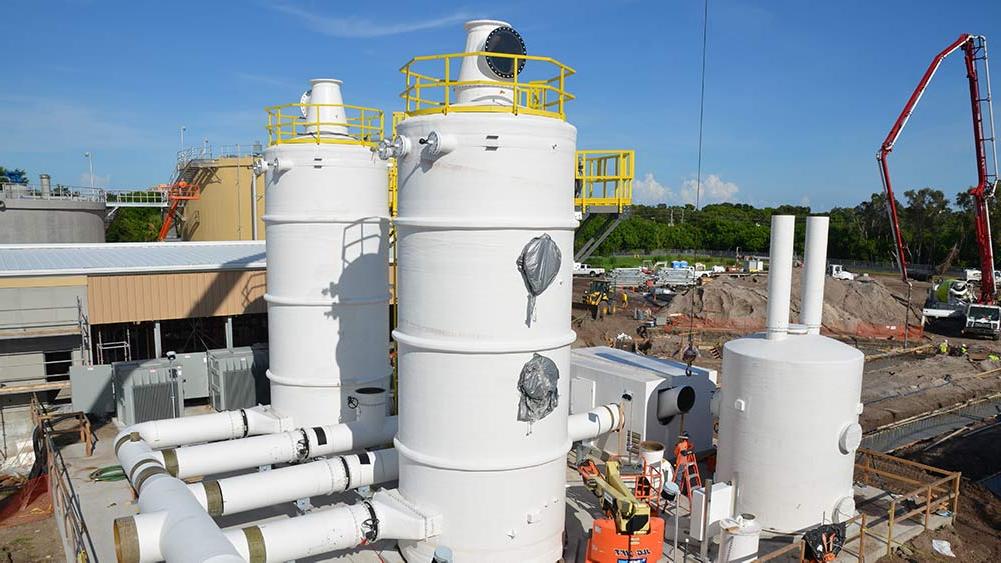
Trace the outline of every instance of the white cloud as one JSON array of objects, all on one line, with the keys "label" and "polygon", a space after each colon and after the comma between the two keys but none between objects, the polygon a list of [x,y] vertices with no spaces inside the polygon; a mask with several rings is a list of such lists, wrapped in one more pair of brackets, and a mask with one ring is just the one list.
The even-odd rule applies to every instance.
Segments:
[{"label": "white cloud", "polygon": [[[638,204],[653,205],[664,203],[671,205],[695,204],[700,189],[694,177],[684,181],[680,190],[676,190],[659,182],[652,173],[647,173],[643,178],[634,181],[633,192],[633,201]],[[718,175],[710,174],[703,179],[701,186],[701,195],[698,199],[699,205],[734,201],[739,191],[739,187],[736,183],[723,181]]]},{"label": "white cloud", "polygon": [[348,38],[367,38],[382,37],[437,28],[466,21],[471,18],[468,14],[461,12],[430,19],[401,22],[381,22],[359,17],[341,17],[323,16],[289,4],[271,4],[274,9],[296,17],[303,21],[308,27],[317,32],[335,37]]},{"label": "white cloud", "polygon": [[661,203],[668,203],[669,199],[673,199],[674,195],[671,190],[656,180],[652,173],[647,173],[642,179],[634,181],[633,188],[633,202],[648,205],[655,205]]},{"label": "white cloud", "polygon": [[[695,178],[690,178],[684,181],[680,194],[682,203],[695,203],[698,199],[699,205],[712,203],[732,202],[739,191],[738,184],[731,182],[725,182],[717,174],[710,174],[703,178],[700,187]],[[698,189],[701,188],[701,195]]]}]

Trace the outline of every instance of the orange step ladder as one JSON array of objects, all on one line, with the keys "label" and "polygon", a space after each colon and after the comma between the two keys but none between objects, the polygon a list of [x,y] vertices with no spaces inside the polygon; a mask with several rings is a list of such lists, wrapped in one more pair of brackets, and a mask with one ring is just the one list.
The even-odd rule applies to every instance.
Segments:
[{"label": "orange step ladder", "polygon": [[690,504],[692,501],[692,491],[696,488],[702,487],[702,482],[698,467],[698,463],[693,446],[689,439],[687,434],[679,435],[679,440],[674,450],[676,459],[675,467],[676,469],[676,479],[680,489],[688,497]]}]

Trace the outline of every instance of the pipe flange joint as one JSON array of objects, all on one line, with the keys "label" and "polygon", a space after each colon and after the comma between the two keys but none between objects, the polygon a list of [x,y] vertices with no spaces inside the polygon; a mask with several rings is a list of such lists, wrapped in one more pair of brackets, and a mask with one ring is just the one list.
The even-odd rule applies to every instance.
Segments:
[{"label": "pipe flange joint", "polygon": [[402,158],[409,154],[411,147],[411,143],[408,137],[397,135],[390,139],[382,139],[379,143],[377,149],[377,155],[382,160],[388,160],[391,158]]}]

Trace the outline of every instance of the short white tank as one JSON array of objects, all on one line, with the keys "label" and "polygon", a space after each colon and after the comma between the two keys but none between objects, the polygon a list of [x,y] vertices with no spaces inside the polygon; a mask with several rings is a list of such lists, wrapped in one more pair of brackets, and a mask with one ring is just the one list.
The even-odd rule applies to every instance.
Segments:
[{"label": "short white tank", "polygon": [[[802,325],[789,325],[789,304],[794,224],[792,216],[773,216],[767,332],[730,341],[724,346],[719,407],[719,424],[716,481],[730,481],[736,489],[735,513],[752,513],[765,532],[792,533],[826,522],[847,520],[854,515],[853,484],[855,452],[861,442],[861,428],[858,424],[864,356],[859,350],[819,333],[823,303],[823,274],[804,289],[804,311],[814,311]],[[823,270],[826,259],[827,218],[809,218],[807,232],[807,260],[804,271]]]},{"label": "short white tank", "polygon": [[[304,126],[298,105],[272,109],[272,143],[262,155],[266,168],[267,295],[269,325],[271,398],[273,407],[282,415],[291,416],[297,426],[315,426],[352,420],[355,416],[354,400],[349,404],[352,390],[367,386],[387,389],[390,370],[388,359],[388,192],[387,165],[374,154],[370,142],[360,140],[360,135],[339,124],[344,120],[344,107],[310,105],[311,96],[322,104],[340,103],[340,81],[312,80],[312,91],[303,97],[302,113],[321,126]],[[283,128],[279,136],[274,127]]]},{"label": "short white tank", "polygon": [[[576,129],[559,118],[498,112],[467,111],[408,116],[396,129],[410,151],[399,159],[398,256],[398,324],[394,335],[399,347],[399,429],[395,444],[400,456],[399,492],[422,509],[442,515],[442,533],[428,542],[400,542],[404,554],[409,561],[429,561],[436,546],[449,547],[456,562],[554,562],[561,558],[565,511],[566,457],[570,444],[567,428],[570,371],[572,264],[574,230],[573,187]],[[524,397],[519,385],[522,369],[537,356],[558,370],[555,408],[535,421],[520,420],[519,406]],[[536,237],[549,237],[561,254],[552,283],[532,301],[518,264],[523,251]]]},{"label": "short white tank", "polygon": [[824,522],[841,521],[854,515],[853,480],[855,453],[862,437],[858,422],[864,355],[857,349],[825,336],[793,333],[783,340],[769,340],[762,334],[730,341],[724,346],[717,463],[717,480],[732,481],[736,488],[736,513],[752,512],[765,530],[780,533],[795,532]]}]

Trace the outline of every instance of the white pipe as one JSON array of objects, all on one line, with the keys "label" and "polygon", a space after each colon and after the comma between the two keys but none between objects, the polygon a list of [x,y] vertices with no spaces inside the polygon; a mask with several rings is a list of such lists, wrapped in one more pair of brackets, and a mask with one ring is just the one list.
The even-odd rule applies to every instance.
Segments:
[{"label": "white pipe", "polygon": [[381,423],[367,421],[300,429],[288,432],[166,450],[162,452],[165,467],[174,476],[182,478],[214,474],[271,464],[298,462],[317,457],[331,455],[390,443],[397,432],[397,417],[385,417]]},{"label": "white pipe", "polygon": [[293,518],[265,523],[240,529],[226,531],[225,536],[245,560],[251,563],[260,563],[296,560],[337,550],[351,548],[376,539],[378,525],[374,510],[368,501],[353,505],[338,505]]},{"label": "white pipe", "polygon": [[767,313],[766,329],[768,340],[778,340],[786,337],[789,329],[789,322],[795,217],[788,215],[773,215],[771,223],[771,239],[769,263]]},{"label": "white pipe", "polygon": [[327,459],[261,472],[253,473],[216,480],[209,480],[187,485],[198,501],[212,516],[229,515],[299,499],[336,493],[355,488],[392,481],[398,479],[398,455],[392,448]]},{"label": "white pipe", "polygon": [[[170,561],[210,561],[214,563],[236,563],[242,560],[216,524],[188,490],[185,483],[168,475],[163,465],[157,460],[158,454],[135,434],[129,433],[116,443],[116,454],[131,483],[137,492],[139,511],[148,515],[138,521],[132,516],[117,519],[114,524],[114,533],[117,559],[121,562]],[[159,526],[160,534],[149,534],[150,526]]]},{"label": "white pipe", "polygon": [[572,442],[592,439],[609,432],[621,428],[623,418],[620,406],[616,404],[610,404],[601,406],[586,412],[568,416],[568,433]]},{"label": "white pipe", "polygon": [[251,179],[251,200],[252,240],[258,240],[259,235],[258,220],[259,222],[258,205],[257,176],[256,167],[252,166],[250,167]]},{"label": "white pipe", "polygon": [[803,270],[801,284],[801,304],[800,323],[805,325],[808,334],[819,334],[822,322],[824,295],[824,289],[826,278],[826,258],[828,241],[829,217],[825,216],[809,216],[807,220]]},{"label": "white pipe", "polygon": [[287,422],[279,418],[264,406],[250,409],[151,421],[132,425],[121,432],[115,442],[127,435],[136,434],[153,449],[159,449],[187,444],[225,440],[263,434],[268,434],[287,430],[284,426]]},{"label": "white pipe", "polygon": [[388,392],[382,387],[369,386],[356,389],[349,395],[357,401],[356,412],[356,421],[368,424],[380,424],[380,420],[385,418],[388,414]]}]

